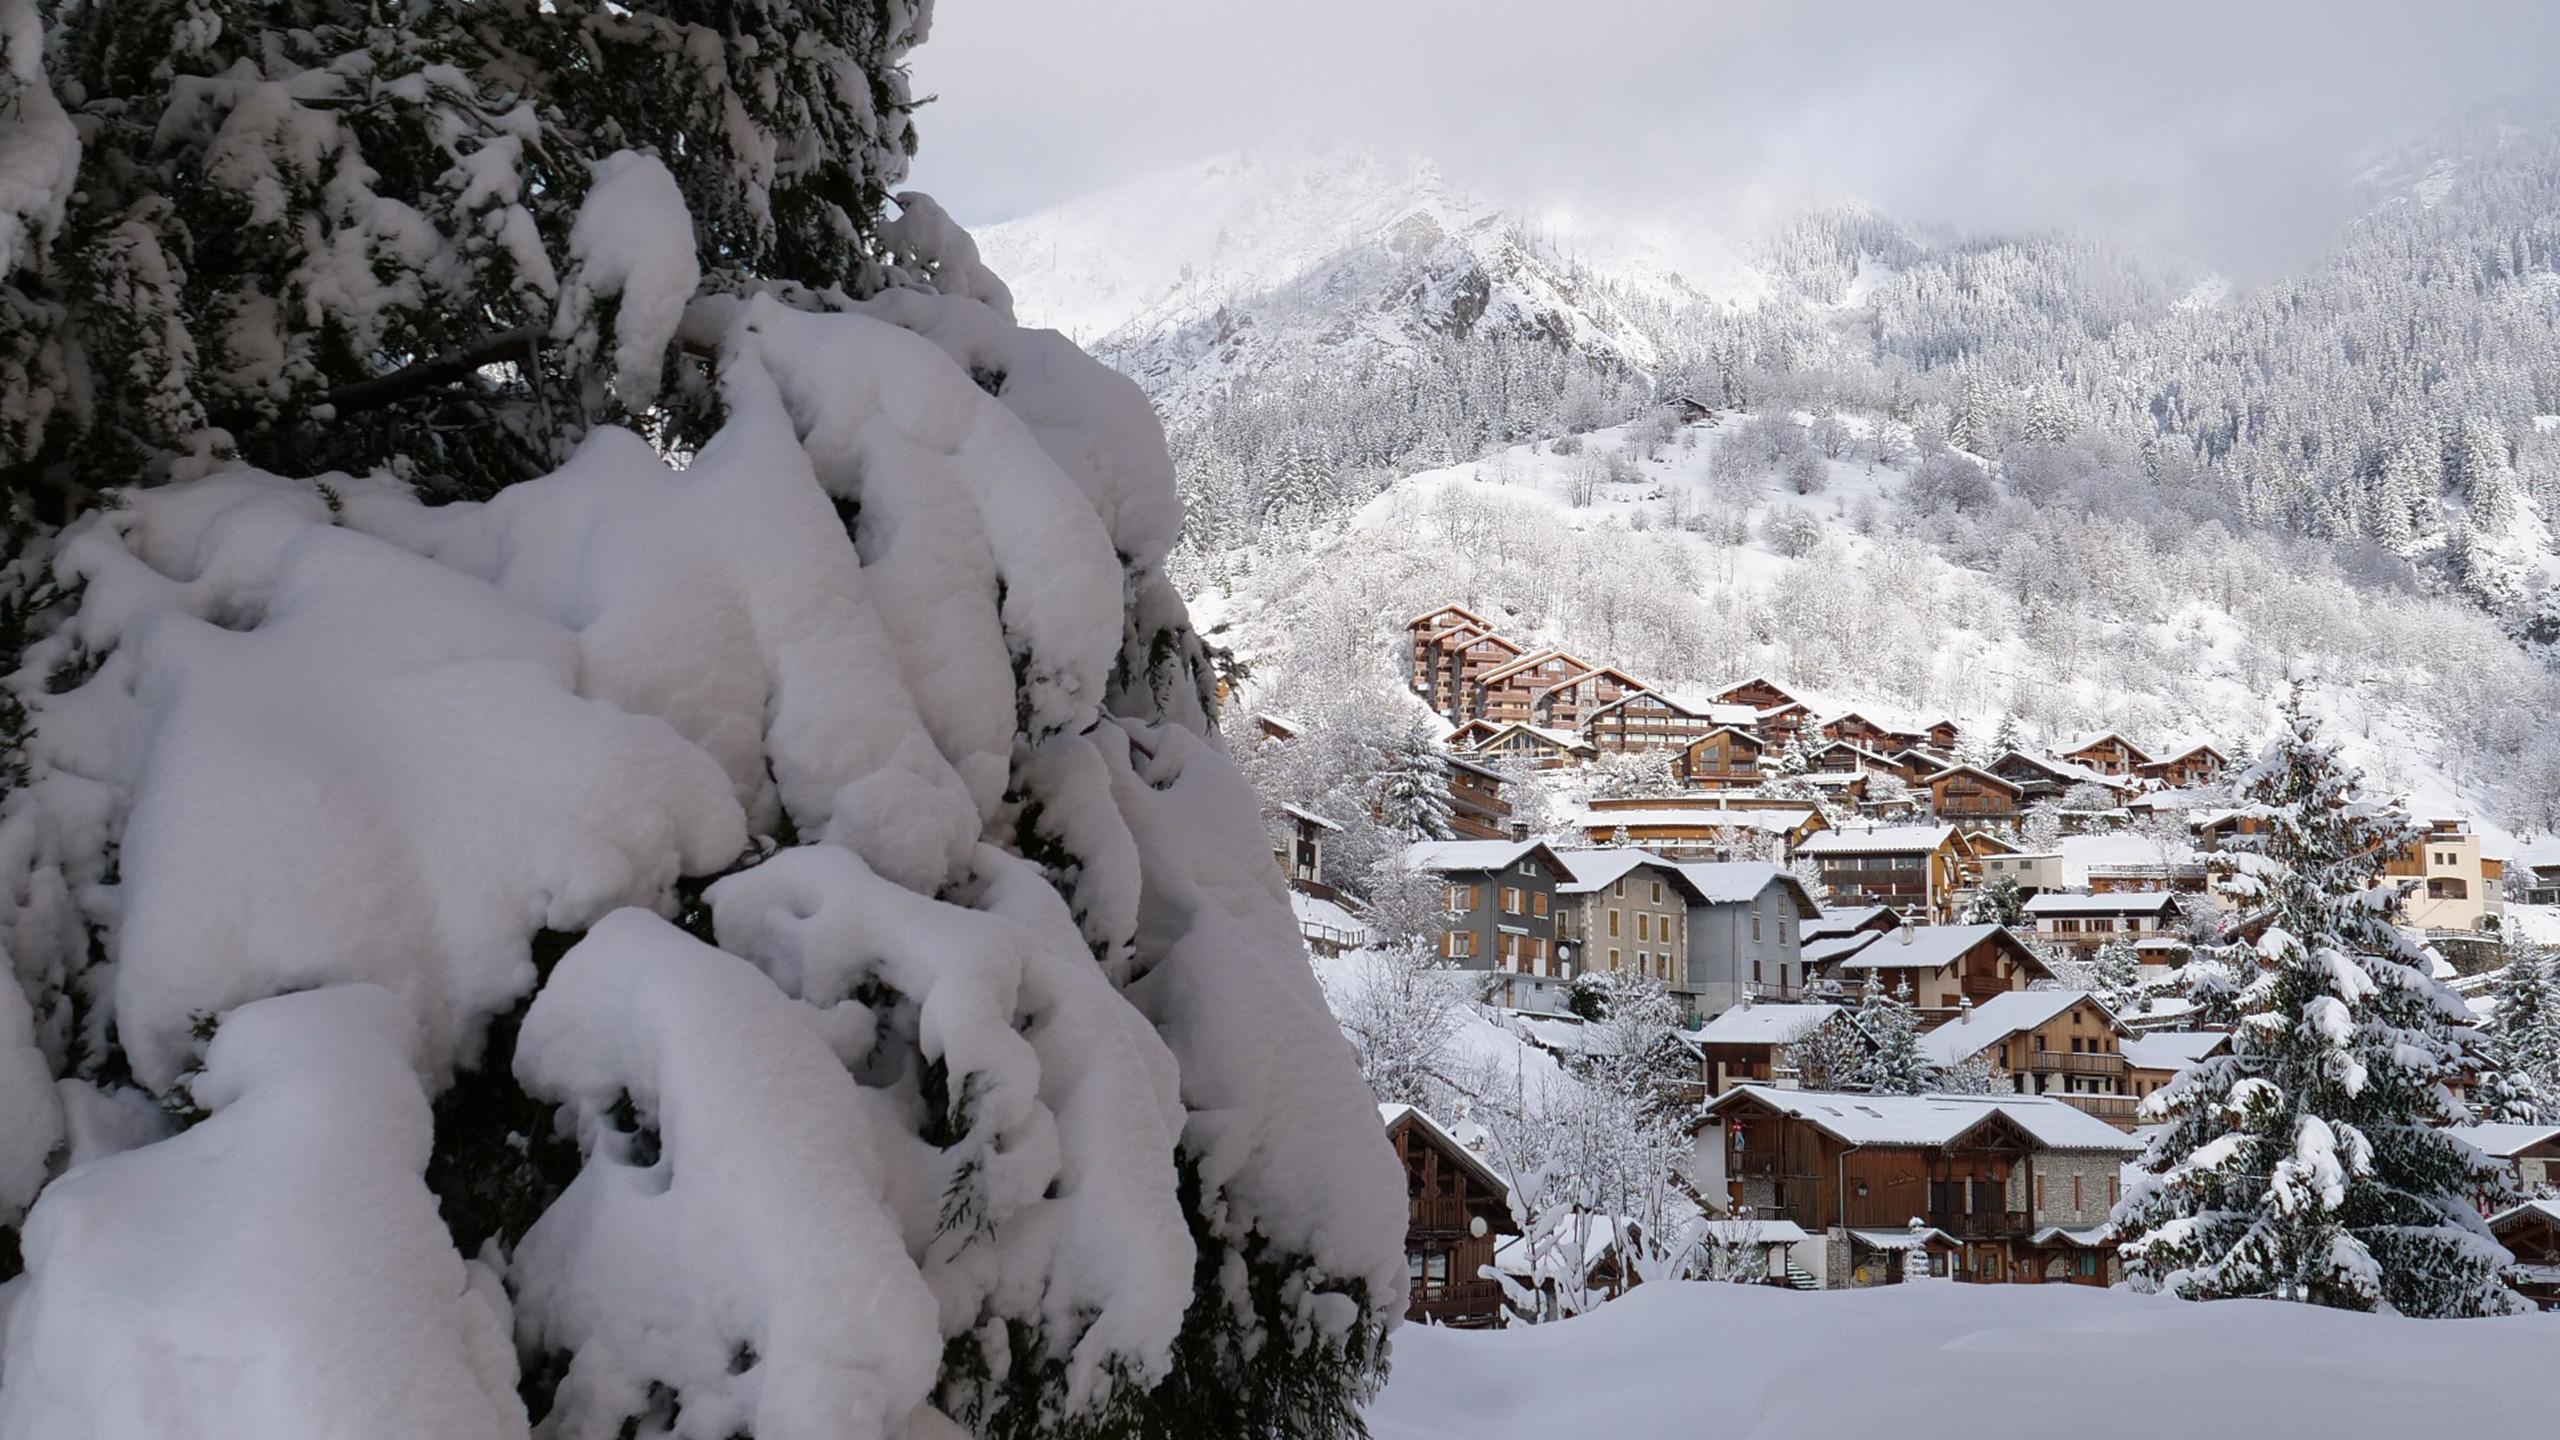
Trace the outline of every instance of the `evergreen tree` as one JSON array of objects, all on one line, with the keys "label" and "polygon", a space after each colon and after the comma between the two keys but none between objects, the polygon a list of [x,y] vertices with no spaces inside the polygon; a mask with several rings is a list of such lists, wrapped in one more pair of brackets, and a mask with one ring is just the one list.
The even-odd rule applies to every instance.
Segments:
[{"label": "evergreen tree", "polygon": [[1920,1017],[1911,1000],[1910,982],[1903,980],[1892,994],[1886,992],[1878,969],[1868,968],[1858,1007],[1858,1022],[1874,1048],[1860,1072],[1860,1084],[1874,1094],[1914,1095],[1930,1090],[1934,1078],[1933,1067],[1919,1049]]},{"label": "evergreen tree", "polygon": [[2010,753],[2023,750],[2025,745],[2024,738],[2014,715],[2002,714],[1989,745],[1994,761]]},{"label": "evergreen tree", "polygon": [[2489,1023],[2489,1068],[2481,1079],[2482,1109],[2487,1119],[2517,1123],[2542,1123],[2560,1116],[2560,978],[2548,954],[2538,947],[2517,947],[2492,990],[2496,1007]]},{"label": "evergreen tree", "polygon": [[2383,865],[2421,833],[2401,813],[2360,797],[2357,776],[2320,735],[2297,685],[2275,736],[2240,782],[2240,811],[2261,828],[2229,853],[2225,887],[2267,926],[2256,947],[2234,946],[2197,990],[2208,1018],[2233,1025],[2233,1053],[2201,1063],[2146,1102],[2147,1113],[2166,1122],[2143,1159],[2150,1176],[2126,1195],[2114,1218],[2136,1277],[2188,1298],[2261,1297],[2417,1315],[2502,1314],[2516,1303],[2498,1277],[2505,1257],[2469,1199],[2496,1171],[2436,1126],[2465,1117],[2445,1086],[2468,1062],[2465,1007],[2429,974],[2429,953],[2391,923],[2399,891],[2381,884]]},{"label": "evergreen tree", "polygon": [[1392,738],[1381,760],[1377,808],[1381,822],[1408,840],[1437,840],[1450,838],[1452,813],[1447,757],[1434,734],[1434,725],[1419,717]]},{"label": "evergreen tree", "polygon": [[2130,942],[2121,937],[2109,941],[2096,952],[2092,962],[2092,993],[2100,1002],[2119,1015],[2130,1013],[2141,1002],[2138,952]]},{"label": "evergreen tree", "polygon": [[671,441],[698,445],[717,418],[702,367],[689,366],[676,395],[615,393],[612,294],[572,320],[579,259],[573,224],[603,159],[622,150],[654,155],[682,193],[706,287],[732,293],[779,285],[802,297],[876,292],[899,274],[885,207],[914,147],[904,53],[922,37],[927,12],[902,0],[501,0],[462,5],[376,0],[129,0],[55,7],[51,74],[83,133],[78,182],[58,241],[25,280],[58,367],[10,377],[5,413],[51,412],[52,424],[0,437],[0,478],[60,517],[95,475],[155,475],[231,455],[287,473],[390,467],[433,485],[476,495],[549,467],[592,421],[641,418]]},{"label": "evergreen tree", "polygon": [[2003,876],[1977,888],[1969,894],[1958,918],[1962,924],[1993,924],[2012,926],[2019,924],[2024,917],[2025,895],[2014,878]]}]

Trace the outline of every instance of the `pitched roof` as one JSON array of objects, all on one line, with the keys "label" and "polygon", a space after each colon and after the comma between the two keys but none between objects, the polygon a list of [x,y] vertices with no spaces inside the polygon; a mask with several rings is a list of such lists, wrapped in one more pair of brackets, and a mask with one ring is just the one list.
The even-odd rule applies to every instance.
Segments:
[{"label": "pitched roof", "polygon": [[1506,868],[1532,852],[1542,852],[1551,863],[1555,861],[1554,853],[1543,842],[1532,840],[1453,840],[1419,842],[1405,849],[1403,860],[1407,868],[1442,873],[1457,871],[1496,870]]},{"label": "pitched roof", "polygon": [[2060,1100],[2042,1096],[1896,1096],[1772,1089],[1753,1084],[1735,1087],[1704,1107],[1707,1115],[1754,1102],[1808,1123],[1846,1144],[1885,1146],[1945,1146],[1998,1116],[2011,1120],[2045,1148],[2127,1154],[2141,1149],[2142,1141]]},{"label": "pitched roof", "polygon": [[[2005,991],[1966,1010],[1959,1008],[1958,1017],[1918,1037],[1919,1049],[1934,1065],[1954,1065],[2013,1035],[2042,1026],[2082,1002],[2098,1003],[2085,991],[2076,990]],[[2098,1007],[2112,1021],[2115,1017],[2101,1003]]]},{"label": "pitched roof", "polygon": [[1947,844],[1955,833],[1952,825],[1869,826],[1828,831],[1811,837],[1798,847],[1799,853],[1814,855],[1856,855],[1925,852],[1933,851]]},{"label": "pitched roof", "polygon": [[1764,862],[1698,862],[1681,864],[1677,867],[1706,904],[1739,904],[1752,902],[1774,884],[1786,889],[1796,900],[1800,917],[1820,914],[1819,907],[1798,877],[1782,867]]},{"label": "pitched roof", "polygon": [[1843,970],[1940,969],[1951,965],[1968,952],[1987,941],[2002,941],[2020,955],[2033,959],[2033,952],[2013,933],[1997,924],[1911,926],[1882,936],[1839,962]]},{"label": "pitched roof", "polygon": [[1933,785],[1942,780],[1958,774],[1969,774],[2009,792],[2014,795],[2022,793],[2022,787],[2016,783],[1987,770],[1968,764],[1951,765],[1923,777],[1922,784]]},{"label": "pitched roof", "polygon": [[1649,867],[1669,873],[1683,891],[1694,891],[1691,883],[1678,866],[1650,852],[1635,847],[1595,847],[1591,848],[1559,848],[1553,852],[1569,878],[1556,889],[1565,894],[1588,894],[1605,888],[1637,869]]},{"label": "pitched roof", "polygon": [[1723,725],[1690,742],[1686,749],[1694,749],[1719,736],[1729,736],[1756,750],[1764,750],[1767,745],[1766,741],[1748,731],[1729,725]]},{"label": "pitched roof", "polygon": [[1312,824],[1324,830],[1337,832],[1342,828],[1339,824],[1302,807],[1292,804],[1283,804],[1280,808],[1287,814],[1295,818]]},{"label": "pitched roof", "polygon": [[2120,891],[2100,894],[2080,894],[2045,892],[2029,897],[2024,904],[2024,912],[2031,915],[2165,915],[2176,907],[2179,896],[2169,891]]},{"label": "pitched roof", "polygon": [[2485,1155],[2508,1160],[2524,1150],[2560,1137],[2560,1124],[2480,1123],[2469,1125],[2446,1127],[2446,1133],[2462,1140]]},{"label": "pitched roof", "polygon": [[1483,683],[1490,683],[1553,659],[1562,659],[1586,671],[1596,668],[1565,651],[1552,649],[1528,653],[1487,671],[1479,680]]},{"label": "pitched roof", "polygon": [[1455,604],[1444,604],[1415,616],[1408,620],[1406,628],[1411,629],[1438,618],[1453,613],[1481,626],[1491,624],[1485,618]]},{"label": "pitched roof", "polygon": [[1803,964],[1809,969],[1822,969],[1855,954],[1875,941],[1881,932],[1857,931],[1849,933],[1804,939],[1799,953]]},{"label": "pitched roof", "polygon": [[1788,833],[1817,813],[1812,806],[1736,808],[1674,804],[1659,808],[1635,809],[1585,809],[1571,823],[1588,831],[1613,829],[1617,827],[1671,826],[1744,829]]},{"label": "pitched roof", "polygon": [[2116,790],[2125,788],[2126,783],[2122,777],[2109,775],[2073,761],[2013,749],[1993,760],[1990,767],[1995,771],[2015,761],[2044,772],[2067,784],[2086,783]]},{"label": "pitched roof", "polygon": [[2122,746],[2133,760],[2139,763],[2147,763],[2151,757],[2140,746],[2119,732],[2111,731],[2088,732],[2074,737],[2057,749],[2065,756],[2082,752],[2112,740]]},{"label": "pitched roof", "polygon": [[1692,1042],[1706,1044],[1781,1044],[1790,1042],[1835,1016],[1845,1013],[1844,1007],[1830,1004],[1779,1004],[1761,1003],[1730,1007],[1689,1036]]},{"label": "pitched roof", "polygon": [[[1577,733],[1515,721],[1503,725],[1478,739],[1459,743],[1480,753],[1503,744],[1516,734],[1526,735],[1539,742],[1567,752],[1592,749],[1591,743]],[[1491,723],[1480,719],[1469,723],[1474,726]]]},{"label": "pitched roof", "polygon": [[1414,1124],[1437,1141],[1497,1196],[1508,1196],[1508,1185],[1487,1166],[1483,1160],[1462,1144],[1427,1113],[1411,1105],[1381,1102],[1378,1106],[1382,1127],[1391,1131],[1398,1122],[1410,1117]]},{"label": "pitched roof", "polygon": [[2120,1040],[2119,1047],[2129,1064],[2137,1068],[2177,1072],[2191,1067],[2200,1061],[2228,1048],[2233,1038],[2228,1031],[2151,1031]]},{"label": "pitched roof", "polygon": [[1819,917],[1804,924],[1803,933],[1806,937],[1843,935],[1859,931],[1891,930],[1901,923],[1899,913],[1889,906],[1873,905],[1852,909],[1825,909]]},{"label": "pitched roof", "polygon": [[2527,1217],[2539,1218],[2556,1225],[2560,1225],[2560,1199],[2541,1198],[2526,1201],[2502,1211],[2487,1220],[2493,1232]]}]

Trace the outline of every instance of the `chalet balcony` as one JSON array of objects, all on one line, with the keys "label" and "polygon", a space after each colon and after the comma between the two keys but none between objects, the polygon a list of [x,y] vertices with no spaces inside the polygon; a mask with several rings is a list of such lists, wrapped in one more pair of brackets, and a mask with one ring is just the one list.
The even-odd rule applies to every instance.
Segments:
[{"label": "chalet balcony", "polygon": [[2047,1098],[2058,1099],[2095,1117],[2109,1122],[2130,1125],[2139,1117],[2140,1098],[2133,1096],[2071,1093],[2062,1091],[2047,1092]]},{"label": "chalet balcony", "polygon": [[1416,1291],[1409,1299],[1407,1317],[1460,1328],[1493,1326],[1499,1323],[1502,1312],[1502,1293],[1499,1284],[1491,1279],[1458,1280]]},{"label": "chalet balcony", "polygon": [[2063,1051],[2038,1051],[2030,1054],[2027,1068],[2032,1072],[2088,1075],[2107,1077],[2122,1077],[2129,1069],[2129,1062],[2119,1053],[2079,1053]]},{"label": "chalet balcony", "polygon": [[1466,1234],[1470,1231],[1471,1217],[1464,1199],[1453,1196],[1412,1197],[1409,1201],[1409,1230],[1418,1233]]},{"label": "chalet balcony", "polygon": [[1932,1226],[1960,1239],[1992,1239],[2022,1237],[2033,1233],[2031,1212],[2016,1210],[1968,1212],[1933,1212],[1928,1219]]}]

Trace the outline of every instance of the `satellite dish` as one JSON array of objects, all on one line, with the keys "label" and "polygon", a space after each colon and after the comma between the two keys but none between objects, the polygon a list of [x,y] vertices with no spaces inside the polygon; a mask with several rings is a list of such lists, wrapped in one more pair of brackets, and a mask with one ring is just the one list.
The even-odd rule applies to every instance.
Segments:
[{"label": "satellite dish", "polygon": [[1488,1226],[1484,1217],[1480,1214],[1471,1217],[1469,1227],[1470,1233],[1473,1238],[1481,1239],[1487,1234]]}]

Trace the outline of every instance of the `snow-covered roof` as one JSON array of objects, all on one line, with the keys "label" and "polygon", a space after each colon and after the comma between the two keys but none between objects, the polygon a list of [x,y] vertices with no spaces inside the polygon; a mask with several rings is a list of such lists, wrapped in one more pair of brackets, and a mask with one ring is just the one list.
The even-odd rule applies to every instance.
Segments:
[{"label": "snow-covered roof", "polygon": [[1818,936],[1836,936],[1858,931],[1877,929],[1879,919],[1895,924],[1899,923],[1899,914],[1889,906],[1875,905],[1851,909],[1826,909],[1817,917],[1804,923],[1802,933],[1808,939]]},{"label": "snow-covered roof", "polygon": [[2015,794],[2021,792],[2022,786],[1989,770],[1969,764],[1958,763],[1934,771],[1924,776],[1921,783],[1925,785],[1933,785],[1942,780],[1958,774],[1968,774],[1980,780]]},{"label": "snow-covered roof", "polygon": [[1567,652],[1559,650],[1542,650],[1529,653],[1485,672],[1479,683],[1489,683],[1552,660],[1560,660],[1586,670],[1595,668]]},{"label": "snow-covered roof", "polygon": [[2175,908],[2178,898],[2174,893],[2165,891],[2122,891],[2102,894],[2040,893],[2027,899],[2023,908],[2030,915],[2080,916],[2165,915]]},{"label": "snow-covered roof", "polygon": [[1338,902],[1292,889],[1289,893],[1290,904],[1302,933],[1314,932],[1353,945],[1364,943],[1369,932],[1364,922]]},{"label": "snow-covered roof", "polygon": [[1918,1037],[1918,1048],[1935,1065],[1946,1066],[1956,1064],[2019,1032],[2032,1030],[2060,1016],[2082,1001],[2094,1001],[2086,991],[2058,989],[2002,992],[1966,1010],[1960,1009],[1956,1018]]},{"label": "snow-covered roof", "polygon": [[1941,1146],[1960,1138],[1998,1113],[2017,1124],[2049,1149],[2132,1153],[2141,1147],[2130,1135],[2052,1096],[1971,1096],[1940,1095],[1898,1096],[1774,1089],[1753,1084],[1738,1086],[1706,1105],[1709,1116],[1751,1100],[1811,1124],[1849,1145]]},{"label": "snow-covered roof", "polygon": [[1798,878],[1790,871],[1768,862],[1684,862],[1677,867],[1705,904],[1748,904],[1774,884],[1786,888],[1797,899],[1800,915],[1818,915],[1819,908]]},{"label": "snow-covered roof", "polygon": [[1281,809],[1289,815],[1328,831],[1339,831],[1341,828],[1339,824],[1302,807],[1292,804],[1284,804]]},{"label": "snow-covered roof", "polygon": [[1903,1251],[1937,1242],[1951,1249],[1961,1249],[1961,1242],[1944,1230],[1933,1227],[1905,1228],[1899,1229],[1873,1228],[1851,1229],[1847,1232],[1854,1241],[1871,1249],[1887,1251]]},{"label": "snow-covered roof", "polygon": [[2076,1228],[2052,1225],[2037,1230],[2031,1238],[2031,1244],[2042,1247],[2065,1244],[2083,1248],[2097,1248],[2112,1243],[2116,1237],[2111,1227],[2106,1225]]},{"label": "snow-covered roof", "polygon": [[2226,1047],[2232,1038],[2228,1031],[2154,1031],[2132,1035],[2120,1041],[2120,1050],[2133,1067],[2145,1069],[2181,1071]]},{"label": "snow-covered roof", "polygon": [[1830,1004],[1777,1004],[1760,1003],[1730,1007],[1690,1035],[1699,1044],[1782,1044],[1790,1042],[1844,1011],[1844,1007]]},{"label": "snow-covered roof", "polygon": [[2192,846],[2178,845],[2165,852],[2154,838],[2143,834],[2122,831],[2064,836],[2058,846],[2063,865],[2062,882],[2066,886],[2087,887],[2092,869],[2194,865],[2198,857]]},{"label": "snow-covered roof", "polygon": [[[1575,732],[1516,721],[1505,724],[1476,740],[1464,742],[1472,749],[1480,753],[1494,749],[1514,734],[1526,734],[1542,742],[1567,751],[1592,749],[1591,744]],[[1488,722],[1480,720],[1469,724],[1480,725]]]},{"label": "snow-covered roof", "polygon": [[1791,1219],[1775,1218],[1771,1219],[1717,1219],[1698,1222],[1701,1237],[1726,1245],[1748,1243],[1793,1245],[1810,1238],[1809,1233]]},{"label": "snow-covered roof", "polygon": [[2560,867],[2560,835],[2549,835],[2516,842],[2512,847],[2510,858],[2512,864],[2531,869]]},{"label": "snow-covered roof", "polygon": [[2015,760],[2042,771],[2067,784],[2088,783],[2111,789],[2124,789],[2127,783],[2122,777],[2111,776],[2074,761],[2016,750],[2005,753],[1991,763],[1994,769],[2008,765]]},{"label": "snow-covered roof", "polygon": [[2127,737],[2116,731],[2095,731],[2076,735],[2055,747],[2058,753],[2065,756],[2082,752],[2099,745],[2112,741],[2124,747],[2136,762],[2147,762],[2152,758],[2146,750]]},{"label": "snow-covered roof", "polygon": [[1800,946],[1800,958],[1809,969],[1819,969],[1845,959],[1874,942],[1885,932],[1871,931],[1857,931],[1848,933],[1805,939]]},{"label": "snow-covered roof", "polygon": [[1804,823],[1813,810],[1809,805],[1793,809],[1697,807],[1674,804],[1659,808],[1596,810],[1585,809],[1571,823],[1586,830],[1602,830],[1621,826],[1673,826],[1744,829],[1785,833]]},{"label": "snow-covered roof", "polygon": [[1378,1106],[1383,1129],[1392,1129],[1399,1120],[1409,1116],[1415,1124],[1444,1145],[1484,1184],[1498,1196],[1507,1196],[1508,1185],[1477,1156],[1425,1111],[1411,1105],[1381,1102]]},{"label": "snow-covered roof", "polygon": [[2446,1133],[2460,1139],[2485,1155],[2499,1159],[2510,1159],[2527,1149],[2560,1138],[2560,1124],[2521,1124],[2489,1122],[2467,1125],[2446,1127]]},{"label": "snow-covered roof", "polygon": [[1407,848],[1403,857],[1406,868],[1436,872],[1498,870],[1509,866],[1531,852],[1545,849],[1542,842],[1531,840],[1456,840],[1419,842]]},{"label": "snow-covered roof", "polygon": [[1554,853],[1568,878],[1556,888],[1564,894],[1587,894],[1603,889],[1639,868],[1650,867],[1671,873],[1677,883],[1685,887],[1690,883],[1680,867],[1648,851],[1631,847],[1555,849]]},{"label": "snow-covered roof", "polygon": [[2560,1225],[2560,1199],[2536,1198],[2511,1207],[2490,1218],[2488,1222],[2493,1231],[2526,1216],[2535,1216]]},{"label": "snow-covered roof", "polygon": [[1839,962],[1844,970],[1887,969],[1940,969],[1951,965],[1967,952],[1998,934],[2007,934],[2010,942],[2022,953],[2032,953],[2000,924],[1912,926],[1884,934]]},{"label": "snow-covered roof", "polygon": [[1955,832],[1951,824],[1854,827],[1824,832],[1809,838],[1798,847],[1799,853],[1813,855],[1854,855],[1923,852],[1933,851],[1949,843]]}]

